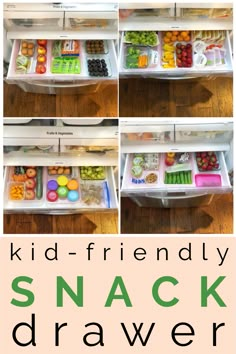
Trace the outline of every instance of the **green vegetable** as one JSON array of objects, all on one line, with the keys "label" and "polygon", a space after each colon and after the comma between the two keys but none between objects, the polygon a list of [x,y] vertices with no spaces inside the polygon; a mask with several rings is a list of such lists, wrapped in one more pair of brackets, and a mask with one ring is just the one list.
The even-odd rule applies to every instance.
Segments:
[{"label": "green vegetable", "polygon": [[127,31],[125,35],[125,41],[128,42],[129,42],[135,45],[140,45],[153,46],[157,45],[157,37],[156,32],[152,31]]},{"label": "green vegetable", "polygon": [[172,178],[173,184],[176,184],[176,173],[173,173],[173,180]]},{"label": "green vegetable", "polygon": [[189,184],[192,184],[192,175],[190,170],[188,173],[188,178]]},{"label": "green vegetable", "polygon": [[178,185],[179,184],[182,183],[180,181],[180,177],[178,172],[177,177],[176,181]]},{"label": "green vegetable", "polygon": [[181,184],[184,184],[185,182],[184,176],[184,172],[182,170],[180,173],[180,178]]},{"label": "green vegetable", "polygon": [[42,167],[37,167],[36,184],[36,197],[37,199],[41,199],[43,194],[43,184],[42,171]]}]

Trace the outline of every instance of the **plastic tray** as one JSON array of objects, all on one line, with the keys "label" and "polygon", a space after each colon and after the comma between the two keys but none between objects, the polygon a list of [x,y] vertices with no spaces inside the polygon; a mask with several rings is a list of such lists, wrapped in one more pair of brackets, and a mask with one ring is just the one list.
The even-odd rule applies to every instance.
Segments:
[{"label": "plastic tray", "polygon": [[195,177],[195,182],[197,187],[217,187],[222,186],[222,184],[221,175],[217,174],[196,174]]},{"label": "plastic tray", "polygon": [[63,57],[55,57],[52,59],[51,68],[51,72],[54,74],[80,74],[81,70],[81,67],[80,58],[76,57],[72,57],[67,56]]},{"label": "plastic tray", "polygon": [[[85,167],[80,167],[80,176],[81,180],[93,180],[91,181],[98,180],[105,180],[106,176],[106,172],[104,167],[103,166],[83,166]],[[89,178],[88,173],[85,178],[84,176],[83,178],[83,168],[88,168],[90,167],[92,169],[92,173],[94,170],[95,172],[97,168],[102,168],[102,171],[104,175],[104,178]]]},{"label": "plastic tray", "polygon": [[81,197],[81,203],[82,203],[84,207],[89,207],[98,208],[96,207],[105,208],[110,208],[110,194],[108,185],[107,181],[102,182],[100,181],[84,181],[80,183]]},{"label": "plastic tray", "polygon": [[[8,199],[13,202],[22,202],[24,200],[25,196],[25,183],[23,182],[8,182],[7,185],[7,191]],[[22,186],[23,188],[23,194],[21,199],[11,199],[10,195],[10,191],[12,187],[16,187],[14,186]]]},{"label": "plastic tray", "polygon": [[[100,54],[97,54],[93,55],[87,55],[87,71],[89,76],[100,77],[108,77],[112,76],[112,72],[111,65],[109,58],[105,55]],[[107,75],[92,74],[89,70],[89,61],[93,61],[95,60],[104,60],[106,64],[107,72],[108,72]]]},{"label": "plastic tray", "polygon": [[[204,173],[208,173],[212,171],[214,172],[215,171],[220,171],[221,169],[220,165],[219,163],[219,168],[214,168],[211,170],[204,170],[199,168],[197,164],[197,153],[195,153],[195,161],[197,166],[197,170],[200,172],[206,174]],[[218,164],[219,162],[219,156],[218,152],[214,152],[217,158]]]},{"label": "plastic tray", "polygon": [[[108,51],[107,41],[103,40],[89,40],[85,41],[85,43],[86,53],[90,55],[104,54],[108,54],[109,50]],[[98,42],[102,42],[103,44],[103,49],[105,50],[101,51],[96,51],[96,43]],[[93,54],[92,52],[88,50],[88,46],[90,42],[90,46],[91,44],[93,48],[95,43],[95,50]]]},{"label": "plastic tray", "polygon": [[[154,167],[154,165],[152,169],[145,168],[145,155],[155,155],[153,154],[148,154],[142,153],[144,154],[132,154],[130,157],[128,165],[128,177],[129,183],[133,184],[134,185],[138,185],[155,186],[159,184],[159,170],[158,172],[160,161],[160,155],[156,154],[154,154],[159,156],[159,164]],[[133,159],[137,158],[137,160],[140,156],[143,160],[142,164],[141,162],[142,167],[142,171],[141,175],[137,176],[136,177],[133,173],[132,175],[132,169],[133,169],[135,165],[138,166],[139,164],[135,164]]]}]

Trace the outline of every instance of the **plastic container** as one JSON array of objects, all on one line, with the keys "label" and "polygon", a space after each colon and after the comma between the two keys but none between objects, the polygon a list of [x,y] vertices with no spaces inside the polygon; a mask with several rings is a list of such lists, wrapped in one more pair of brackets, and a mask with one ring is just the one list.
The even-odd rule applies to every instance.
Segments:
[{"label": "plastic container", "polygon": [[51,167],[47,167],[48,174],[49,176],[53,176],[66,175],[66,176],[71,175],[72,171],[71,167],[63,166],[49,166]]},{"label": "plastic container", "polygon": [[87,68],[89,76],[100,77],[108,77],[112,76],[111,64],[110,63],[109,58],[108,58],[104,55],[97,54],[95,55],[88,55],[87,58]]},{"label": "plastic container", "polygon": [[[7,187],[8,193],[7,191],[8,197],[8,199],[15,202],[24,200],[25,196],[25,183],[23,182],[8,182]],[[22,194],[19,193],[19,199],[16,195],[15,199],[12,194],[14,188],[21,188],[22,190]]]},{"label": "plastic container", "polygon": [[151,53],[151,49],[147,47],[141,46],[126,45],[125,50],[124,67],[127,69],[143,69],[148,68],[148,67],[150,63]]},{"label": "plastic container", "polygon": [[197,187],[217,187],[222,186],[221,175],[217,174],[196,174],[195,177],[195,183]]},{"label": "plastic container", "polygon": [[85,205],[83,206],[92,207],[97,207],[110,208],[110,195],[109,188],[107,182],[107,181],[102,182],[98,181],[85,181],[87,182],[82,182],[80,186],[81,194],[81,202]]},{"label": "plastic container", "polygon": [[[199,172],[206,173],[208,173],[212,171],[220,171],[221,169],[219,162],[219,157],[217,152],[197,152],[199,153],[195,153],[195,158],[197,166]],[[203,169],[202,167],[198,165],[198,160],[200,160],[201,164],[205,165],[205,167]],[[214,163],[214,165],[213,166],[210,162]],[[209,169],[208,166],[211,166]],[[200,155],[200,156],[197,155],[201,154]],[[210,154],[212,155],[209,155]]]},{"label": "plastic container", "polygon": [[83,180],[104,180],[106,177],[105,168],[102,166],[82,166],[84,167],[80,167],[80,178]]},{"label": "plastic container", "polygon": [[153,31],[127,31],[125,34],[124,39],[124,43],[131,44],[137,46],[147,46],[154,47],[160,44],[159,38],[157,33]]},{"label": "plastic container", "polygon": [[68,57],[57,57],[53,58],[51,65],[51,72],[54,74],[80,74],[81,70],[81,67],[80,58],[67,56]]},{"label": "plastic container", "polygon": [[86,53],[90,55],[97,54],[106,54],[109,52],[107,44],[107,42],[103,40],[88,40],[85,42],[86,52]]},{"label": "plastic container", "polygon": [[[70,177],[63,175],[57,175],[53,176],[48,174],[48,178],[46,182],[47,194],[46,192],[47,198],[47,202],[50,203],[58,203],[62,204],[67,203],[78,203],[80,200],[80,192],[79,188],[80,188],[79,178],[75,177]],[[69,184],[68,183],[72,180],[76,180],[77,184],[78,182],[78,187],[73,189],[69,188]],[[63,176],[66,183],[60,183],[60,178],[63,179]],[[78,198],[74,197],[76,193]],[[51,181],[55,181],[54,185]],[[69,195],[73,193],[72,197]],[[56,189],[56,185],[57,183],[57,187]]]}]

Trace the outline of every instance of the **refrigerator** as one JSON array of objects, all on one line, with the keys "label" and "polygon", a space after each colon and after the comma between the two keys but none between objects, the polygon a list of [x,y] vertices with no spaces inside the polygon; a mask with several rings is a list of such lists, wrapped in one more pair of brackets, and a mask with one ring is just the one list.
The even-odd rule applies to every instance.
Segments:
[{"label": "refrigerator", "polygon": [[[5,3],[3,15],[4,19],[4,60],[8,68],[5,80],[9,84],[16,84],[26,92],[53,94],[74,94],[95,92],[103,84],[116,84],[118,76],[117,61],[117,48],[118,6],[114,3],[72,3],[61,2],[57,3],[35,3]],[[91,64],[97,60],[96,68],[105,70],[90,70]],[[43,55],[38,62],[39,51]],[[37,40],[41,40],[38,45]]]},{"label": "refrigerator", "polygon": [[223,194],[232,193],[233,177],[233,119],[196,119],[152,119],[135,119],[124,119],[120,120],[121,138],[121,197],[129,197],[140,207],[168,208],[183,207],[196,207],[208,205]]},{"label": "refrigerator", "polygon": [[117,190],[118,162],[118,120],[91,119],[90,124],[87,119],[21,119],[5,119],[3,131],[4,161],[4,213],[51,214],[55,215],[102,212],[113,212],[118,210]]},{"label": "refrigerator", "polygon": [[[126,3],[122,1],[120,5],[121,10],[126,10],[131,11],[128,16],[122,16],[119,22],[120,40],[119,67],[119,72],[120,78],[138,77],[162,79],[176,79],[209,78],[220,76],[232,76],[233,70],[232,56],[233,32],[233,3],[217,3],[213,2],[189,3],[173,2],[163,3],[155,2],[151,3],[147,2],[130,2]],[[149,36],[142,38],[140,33],[149,31]]]}]

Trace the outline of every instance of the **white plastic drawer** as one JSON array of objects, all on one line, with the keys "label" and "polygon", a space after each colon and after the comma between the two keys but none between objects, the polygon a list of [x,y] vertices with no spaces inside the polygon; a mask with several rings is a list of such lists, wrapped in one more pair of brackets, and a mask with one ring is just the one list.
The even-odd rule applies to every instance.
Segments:
[{"label": "white plastic drawer", "polygon": [[[152,69],[152,67],[144,69],[126,69],[124,63],[125,52],[124,35],[123,31],[121,38],[119,62],[119,67],[120,77],[139,77],[173,79],[183,79],[199,77],[210,76],[223,76],[232,75],[233,71],[232,54],[229,31],[227,31],[226,34],[225,44],[226,54],[226,65],[221,65],[209,67],[199,68],[193,66],[192,68],[180,68],[166,69],[162,68],[161,63],[161,44],[157,47],[158,53],[158,65]],[[160,35],[160,41],[161,39],[161,33]]]},{"label": "white plastic drawer", "polygon": [[[83,41],[80,42],[80,50],[81,70],[80,74],[51,74],[52,48],[52,41],[49,40],[47,44],[47,61],[46,66],[47,70],[45,74],[30,73],[26,74],[17,74],[15,71],[16,62],[16,58],[19,52],[20,46],[20,40],[14,40],[8,71],[7,80],[12,81],[10,80],[16,81],[20,80],[26,82],[30,82],[35,81],[35,84],[39,85],[45,82],[45,85],[53,88],[53,84],[58,87],[55,83],[60,83],[60,87],[73,87],[78,86],[78,82],[75,80],[85,80],[89,81],[98,82],[117,79],[117,61],[114,43],[111,39],[107,41],[108,53],[103,55],[108,64],[110,68],[110,76],[104,77],[95,77],[89,76],[87,66],[87,57],[85,47],[85,42]],[[35,64],[32,64],[32,68],[34,68]]]},{"label": "white plastic drawer", "polygon": [[118,206],[117,194],[116,191],[114,173],[113,167],[106,167],[106,180],[108,185],[110,202],[110,206],[105,208],[103,207],[86,207],[81,205],[80,202],[70,203],[71,202],[63,203],[49,203],[46,199],[46,188],[47,172],[45,166],[43,173],[43,196],[41,200],[25,201],[9,201],[7,193],[8,191],[8,184],[10,171],[11,167],[5,167],[4,176],[4,213],[23,213],[52,214],[64,214],[77,213],[103,211],[107,212],[117,210]]},{"label": "white plastic drawer", "polygon": [[226,164],[223,152],[218,152],[219,159],[219,163],[221,167],[221,170],[216,172],[210,172],[212,173],[216,173],[221,175],[222,185],[221,187],[196,187],[194,177],[198,172],[197,166],[194,160],[193,164],[192,185],[169,185],[163,184],[163,174],[162,163],[160,163],[160,167],[157,173],[159,182],[155,187],[148,185],[138,185],[129,183],[129,168],[130,164],[129,162],[131,157],[130,154],[127,154],[125,164],[122,185],[121,189],[122,195],[128,195],[133,194],[138,196],[149,197],[173,197],[178,198],[178,196],[182,198],[193,195],[215,194],[219,194],[228,193],[232,191],[232,187],[230,183]]}]

